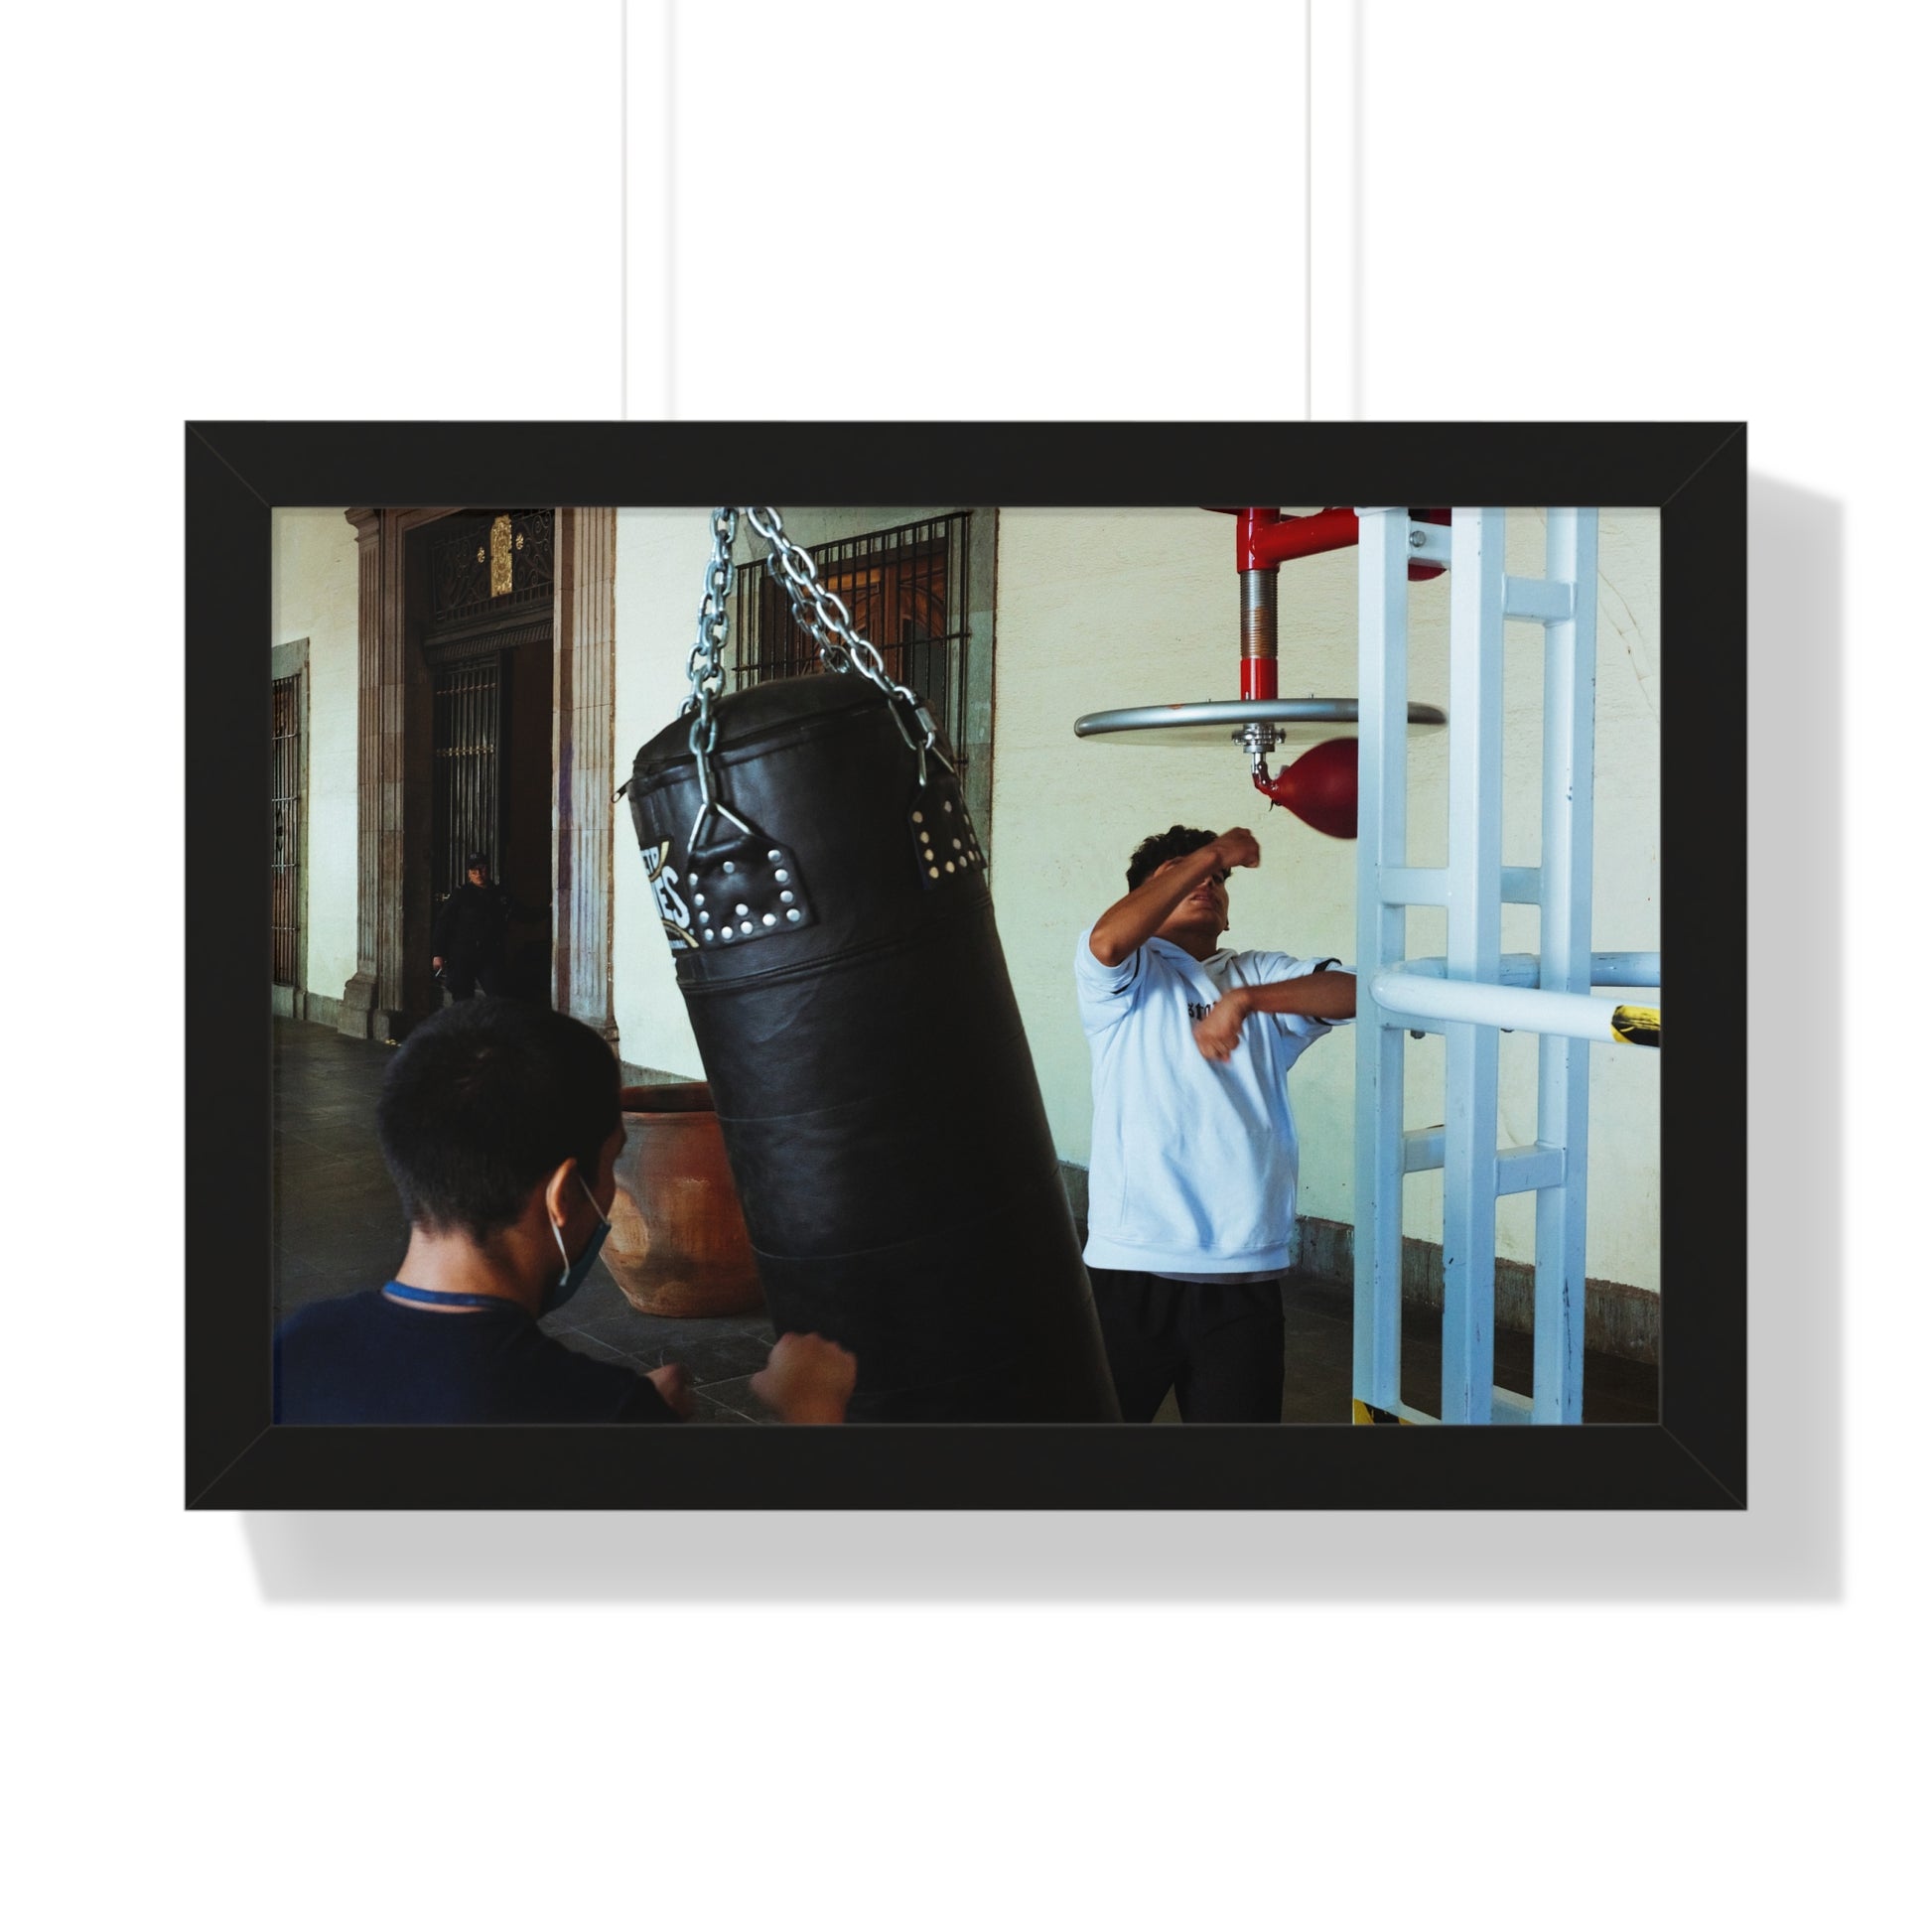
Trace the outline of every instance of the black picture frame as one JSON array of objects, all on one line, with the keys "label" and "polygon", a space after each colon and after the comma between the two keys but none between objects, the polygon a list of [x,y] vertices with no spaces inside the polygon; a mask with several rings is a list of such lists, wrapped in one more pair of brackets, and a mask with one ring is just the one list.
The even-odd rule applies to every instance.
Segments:
[{"label": "black picture frame", "polygon": [[[1721,968],[1745,926],[1745,430],[1742,424],[991,424],[206,423],[189,424],[186,439],[187,946],[186,1501],[189,1508],[1738,1509],[1745,1507],[1745,1019],[1741,986]],[[1268,501],[1572,503],[1660,510],[1663,635],[1674,643],[1662,755],[1663,824],[1700,824],[1695,868],[1664,844],[1661,927],[1673,957],[1671,1044],[1662,1082],[1663,1268],[1675,1292],[1662,1330],[1658,1423],[1565,1429],[948,1427],[839,1429],[295,1428],[271,1423],[271,1087],[268,748],[271,512],[278,507],[515,501],[608,505],[693,504],[750,494],[771,502],[978,502],[1093,506]]]}]

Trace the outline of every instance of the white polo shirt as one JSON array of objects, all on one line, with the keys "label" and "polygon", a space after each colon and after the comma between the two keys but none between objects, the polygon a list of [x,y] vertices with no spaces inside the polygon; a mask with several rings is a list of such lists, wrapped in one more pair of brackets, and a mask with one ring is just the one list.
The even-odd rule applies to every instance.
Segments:
[{"label": "white polo shirt", "polygon": [[1288,1264],[1295,1218],[1300,1150],[1285,1075],[1309,1044],[1332,1030],[1331,1024],[1297,1014],[1252,1014],[1228,1062],[1209,1061],[1194,1042],[1192,1024],[1233,987],[1269,984],[1335,967],[1337,962],[1265,951],[1217,952],[1200,962],[1171,942],[1154,937],[1114,968],[1103,965],[1090,952],[1091,925],[1076,944],[1075,974],[1081,1018],[1092,1057],[1094,1113],[1085,1260],[1094,1267],[1186,1276],[1280,1273]]}]

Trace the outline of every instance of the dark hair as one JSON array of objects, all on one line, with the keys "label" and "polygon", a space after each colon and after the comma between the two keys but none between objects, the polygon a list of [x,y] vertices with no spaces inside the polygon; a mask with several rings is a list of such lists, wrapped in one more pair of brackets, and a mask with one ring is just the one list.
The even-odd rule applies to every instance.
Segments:
[{"label": "dark hair", "polygon": [[377,1134],[384,1159],[412,1225],[437,1233],[462,1232],[482,1242],[519,1217],[533,1188],[573,1155],[593,1185],[603,1145],[621,1122],[620,1067],[607,1042],[582,1023],[544,1008],[510,1000],[483,998],[452,1005],[412,1030],[387,1068],[377,1108]]},{"label": "dark hair", "polygon": [[1213,843],[1219,835],[1213,832],[1174,824],[1166,832],[1150,836],[1137,847],[1130,860],[1127,875],[1128,890],[1133,891],[1165,864]]}]

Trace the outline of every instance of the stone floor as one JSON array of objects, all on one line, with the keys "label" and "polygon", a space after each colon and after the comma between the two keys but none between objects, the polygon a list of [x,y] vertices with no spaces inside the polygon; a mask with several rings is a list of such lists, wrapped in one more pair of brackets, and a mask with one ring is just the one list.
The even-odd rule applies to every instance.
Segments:
[{"label": "stone floor", "polygon": [[[308,1302],[378,1285],[390,1277],[406,1246],[406,1226],[374,1141],[374,1102],[391,1047],[345,1038],[326,1026],[275,1021],[274,1230],[277,1318]],[[731,1426],[772,1421],[748,1386],[771,1345],[772,1329],[762,1316],[667,1319],[635,1312],[601,1264],[568,1306],[542,1324],[567,1345],[602,1359],[649,1370],[670,1359],[684,1362],[696,1387],[701,1420]],[[1351,1312],[1348,1296],[1322,1283],[1291,1276],[1284,1290],[1288,1342],[1283,1422],[1346,1424],[1350,1418]],[[1594,1353],[1586,1360],[1586,1423],[1651,1423],[1657,1420],[1657,1369]],[[1419,1409],[1436,1411],[1441,1359],[1439,1322],[1411,1312],[1404,1320],[1404,1400]],[[1496,1341],[1497,1381],[1525,1391],[1530,1385],[1530,1338],[1501,1330]],[[1155,1423],[1178,1422],[1171,1396]]]}]

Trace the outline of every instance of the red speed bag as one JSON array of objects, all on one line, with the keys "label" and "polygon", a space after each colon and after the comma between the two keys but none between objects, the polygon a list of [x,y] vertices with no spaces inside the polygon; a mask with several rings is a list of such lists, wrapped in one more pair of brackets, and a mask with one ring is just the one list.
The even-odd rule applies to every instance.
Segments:
[{"label": "red speed bag", "polygon": [[1337,739],[1319,743],[1272,778],[1255,777],[1255,786],[1276,804],[1283,805],[1318,831],[1335,838],[1351,839],[1356,836],[1358,783],[1357,742],[1352,739]]}]

